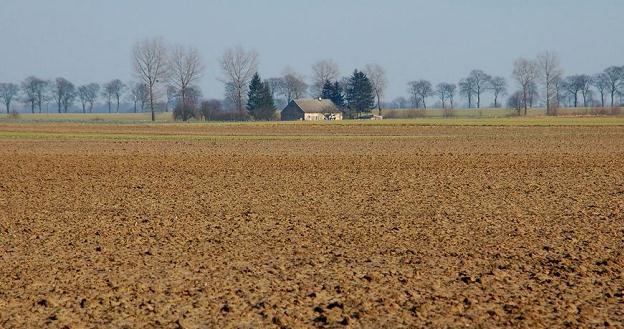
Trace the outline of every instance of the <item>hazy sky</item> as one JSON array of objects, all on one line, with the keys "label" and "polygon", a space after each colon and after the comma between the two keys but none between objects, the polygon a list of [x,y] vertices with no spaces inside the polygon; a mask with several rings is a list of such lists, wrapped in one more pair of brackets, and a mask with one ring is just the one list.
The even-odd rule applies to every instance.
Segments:
[{"label": "hazy sky", "polygon": [[114,78],[132,79],[130,52],[134,42],[144,37],[161,36],[168,42],[198,47],[206,68],[200,85],[206,97],[223,97],[223,85],[217,79],[221,74],[217,61],[225,48],[238,45],[256,50],[260,56],[259,72],[265,78],[279,75],[287,65],[309,77],[311,64],[328,57],[338,62],[342,74],[346,75],[368,63],[378,63],[387,70],[389,82],[387,100],[405,95],[408,81],[424,78],[436,83],[443,81],[456,82],[474,68],[479,68],[491,74],[509,77],[514,58],[533,55],[551,48],[559,53],[566,73],[595,73],[610,65],[624,65],[624,39],[620,36],[624,28],[624,0],[450,0],[429,1],[407,0],[334,0],[215,1],[107,0],[0,0],[0,81],[20,81],[30,74],[49,79],[62,75],[77,84],[108,81]]}]

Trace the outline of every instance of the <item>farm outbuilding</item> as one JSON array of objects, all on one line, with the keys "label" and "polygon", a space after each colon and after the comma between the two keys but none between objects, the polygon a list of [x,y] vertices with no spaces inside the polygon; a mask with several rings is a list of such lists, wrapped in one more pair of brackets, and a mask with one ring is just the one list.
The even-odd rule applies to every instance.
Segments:
[{"label": "farm outbuilding", "polygon": [[340,111],[332,101],[327,99],[299,99],[293,100],[281,111],[281,121],[306,120],[342,120],[342,114]]}]

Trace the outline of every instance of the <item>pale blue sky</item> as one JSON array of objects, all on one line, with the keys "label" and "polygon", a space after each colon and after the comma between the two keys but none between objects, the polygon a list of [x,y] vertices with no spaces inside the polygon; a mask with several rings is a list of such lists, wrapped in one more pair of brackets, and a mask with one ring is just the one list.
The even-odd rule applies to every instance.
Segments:
[{"label": "pale blue sky", "polygon": [[378,63],[387,69],[389,83],[387,99],[406,95],[406,85],[408,81],[424,78],[436,83],[443,81],[456,82],[474,68],[479,68],[491,74],[509,77],[513,60],[521,56],[532,56],[545,49],[559,52],[566,73],[595,73],[610,65],[624,65],[624,43],[621,34],[624,29],[624,0],[444,0],[440,1],[394,0],[383,1],[355,0],[194,1],[128,0],[0,0],[0,81],[20,81],[28,75],[50,78],[64,76],[77,84],[106,81],[115,78],[131,80],[130,48],[135,41],[144,37],[161,36],[168,42],[196,46],[201,53],[206,69],[200,85],[206,97],[222,97],[223,89],[219,76],[218,58],[226,47],[238,45],[257,50],[260,55],[259,71],[263,77],[278,76],[287,65],[310,77],[310,65],[319,60],[332,57],[339,65],[344,76],[368,63]]}]

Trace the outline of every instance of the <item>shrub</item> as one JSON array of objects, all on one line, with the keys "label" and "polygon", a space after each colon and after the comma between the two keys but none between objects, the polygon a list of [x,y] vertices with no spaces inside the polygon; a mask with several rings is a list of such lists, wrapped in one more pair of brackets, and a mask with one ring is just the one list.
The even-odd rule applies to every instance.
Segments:
[{"label": "shrub", "polygon": [[200,110],[200,114],[203,119],[203,120],[208,121],[213,120],[214,117],[219,115],[223,111],[223,107],[221,101],[215,99],[211,100],[203,101],[201,104]]},{"label": "shrub", "polygon": [[228,111],[224,110],[222,102],[213,98],[212,100],[207,100],[202,102],[200,108],[198,112],[199,118],[200,118],[206,121],[246,121],[250,120],[250,116],[247,111],[241,113],[232,111]]},{"label": "shrub", "polygon": [[269,121],[274,119],[275,115],[276,112],[274,107],[262,107],[254,109],[253,114],[255,119],[259,121]]},{"label": "shrub", "polygon": [[188,103],[182,104],[183,103],[176,105],[175,110],[174,108],[173,114],[174,120],[178,120],[187,121],[192,118],[199,118],[199,112],[196,107],[192,104]]}]

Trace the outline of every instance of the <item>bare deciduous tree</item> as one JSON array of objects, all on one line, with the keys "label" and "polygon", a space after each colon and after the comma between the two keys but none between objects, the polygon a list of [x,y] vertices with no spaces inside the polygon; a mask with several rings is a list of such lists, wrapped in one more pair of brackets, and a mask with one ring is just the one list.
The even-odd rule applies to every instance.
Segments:
[{"label": "bare deciduous tree", "polygon": [[454,100],[457,90],[457,85],[452,83],[450,83],[445,86],[448,99],[450,103],[450,108],[453,109],[454,109]]},{"label": "bare deciduous tree", "polygon": [[507,102],[507,106],[510,108],[514,109],[517,113],[520,116],[523,105],[523,95],[524,95],[523,91],[519,90],[519,91],[514,92],[509,98]]},{"label": "bare deciduous tree", "polygon": [[306,94],[308,87],[304,80],[303,76],[288,68],[284,71],[283,80],[283,95],[285,96],[287,103],[294,99],[303,98]]},{"label": "bare deciduous tree", "polygon": [[322,88],[326,81],[334,81],[338,79],[339,73],[339,69],[337,64],[333,60],[329,59],[327,60],[323,60],[316,63],[312,66],[313,79],[313,83],[311,88],[311,92],[313,97],[321,97],[322,93]]},{"label": "bare deciduous tree", "polygon": [[52,96],[56,103],[58,108],[58,113],[67,112],[69,107],[72,105],[76,95],[76,91],[75,87],[71,82],[64,78],[60,77],[55,80],[53,87],[53,91]]},{"label": "bare deciduous tree", "polygon": [[592,77],[592,84],[596,89],[599,93],[601,98],[601,106],[604,107],[605,105],[605,96],[608,90],[610,85],[608,76],[604,73],[598,73]]},{"label": "bare deciduous tree", "polygon": [[514,62],[513,76],[522,88],[522,102],[524,109],[524,115],[527,115],[527,112],[529,103],[530,91],[532,84],[534,84],[538,76],[537,64],[533,61],[521,58]]},{"label": "bare deciduous tree", "polygon": [[96,83],[91,83],[87,85],[86,84],[87,90],[87,101],[89,104],[89,112],[92,113],[93,111],[94,104],[97,99],[100,88],[100,85]]},{"label": "bare deciduous tree", "polygon": [[39,113],[42,113],[42,106],[44,102],[48,102],[51,98],[50,94],[51,90],[50,91],[52,84],[50,81],[46,80],[40,80],[38,82],[37,95],[36,93],[37,99],[37,105]]},{"label": "bare deciduous tree", "polygon": [[364,71],[367,76],[372,84],[373,88],[377,101],[377,106],[380,116],[381,114],[381,101],[384,95],[388,83],[385,70],[380,65],[376,64],[369,64],[365,66]]},{"label": "bare deciduous tree", "polygon": [[21,86],[26,102],[30,103],[32,113],[35,113],[35,108],[38,108],[39,113],[43,112],[42,111],[42,103],[46,100],[49,87],[50,83],[48,81],[37,78],[31,75],[22,82]]},{"label": "bare deciduous tree", "polygon": [[169,60],[169,67],[170,71],[169,78],[170,83],[179,91],[180,99],[182,103],[186,104],[187,100],[187,90],[191,85],[199,80],[204,69],[197,49],[193,48],[187,48],[180,46],[176,46],[171,52]]},{"label": "bare deciduous tree", "polygon": [[583,98],[583,106],[588,108],[588,104],[592,97],[593,92],[592,94],[591,88],[592,84],[591,76],[584,74],[583,74],[579,76],[579,81],[578,81],[581,86],[581,90],[580,91]]},{"label": "bare deciduous tree", "polygon": [[154,39],[146,39],[135,44],[133,51],[133,63],[136,77],[148,87],[150,108],[152,121],[155,121],[155,103],[157,99],[156,90],[157,85],[167,78],[167,59],[165,48],[161,39],[156,38]]},{"label": "bare deciduous tree", "polygon": [[504,96],[506,94],[507,90],[507,83],[505,79],[505,78],[497,76],[498,77],[494,77],[490,80],[490,84],[489,89],[492,90],[494,97],[494,107],[497,108],[499,107],[498,100],[500,96]]},{"label": "bare deciduous tree", "polygon": [[474,94],[476,93],[475,82],[473,78],[469,76],[470,77],[460,80],[459,84],[459,90],[461,95],[465,97],[468,101],[468,108],[472,108],[472,102]]},{"label": "bare deciduous tree", "polygon": [[103,90],[104,94],[107,98],[109,113],[111,113],[111,105],[113,97],[116,101],[116,111],[118,114],[120,105],[120,100],[126,87],[122,81],[118,79],[115,79],[103,85]]},{"label": "bare deciduous tree", "polygon": [[473,83],[474,92],[477,98],[477,108],[480,108],[481,98],[482,93],[487,90],[490,85],[491,76],[480,70],[475,69],[470,72],[468,80],[469,78]]},{"label": "bare deciduous tree", "polygon": [[556,115],[558,106],[557,89],[556,90],[557,81],[561,79],[563,71],[560,67],[560,63],[558,55],[553,52],[548,51],[538,54],[536,62],[539,72],[539,77],[545,90],[546,115]]},{"label": "bare deciduous tree", "polygon": [[24,102],[30,103],[32,113],[35,113],[35,109],[37,102],[37,81],[41,79],[39,79],[31,76],[27,78],[21,83],[21,87],[23,92],[23,96]]},{"label": "bare deciduous tree", "polygon": [[270,93],[275,100],[277,95],[283,94],[284,83],[284,79],[280,77],[276,78],[269,78],[264,81],[269,85]]},{"label": "bare deciduous tree", "polygon": [[104,84],[102,90],[102,96],[106,98],[106,102],[108,106],[108,113],[112,113],[112,107],[113,91],[112,89],[108,84]]},{"label": "bare deciduous tree", "polygon": [[[257,70],[257,61],[258,55],[254,50],[247,51],[239,46],[238,47],[227,49],[224,53],[220,61],[221,67],[226,77],[222,80],[226,85],[226,91],[232,99],[236,111],[240,114],[244,113],[245,99],[249,82]],[[233,90],[228,90],[228,88],[233,88]]]},{"label": "bare deciduous tree", "polygon": [[412,98],[414,106],[418,108],[421,104],[425,110],[427,107],[426,102],[426,98],[432,96],[434,92],[432,86],[431,82],[424,80],[420,80],[416,81],[408,82],[408,90]]},{"label": "bare deciduous tree", "polygon": [[562,82],[562,87],[570,96],[573,100],[573,106],[578,108],[578,94],[583,90],[585,83],[585,77],[581,75],[573,75],[565,78]]},{"label": "bare deciduous tree", "polygon": [[7,113],[10,113],[11,104],[14,98],[18,95],[19,91],[19,87],[17,84],[13,83],[0,83],[0,100],[1,98],[6,110]]},{"label": "bare deciduous tree", "polygon": [[454,84],[443,82],[444,83],[439,83],[436,88],[436,93],[440,99],[442,103],[442,108],[446,110],[446,101],[449,101],[451,110],[454,106],[454,97],[456,92],[457,86]]},{"label": "bare deciduous tree", "polygon": [[86,85],[82,85],[78,87],[76,91],[77,96],[80,102],[82,107],[83,113],[86,113],[87,103],[88,105],[87,96],[87,89]]},{"label": "bare deciduous tree", "polygon": [[611,107],[614,107],[615,103],[615,96],[624,82],[624,67],[612,66],[604,70],[605,77],[607,78],[608,86],[608,90],[611,96]]},{"label": "bare deciduous tree", "polygon": [[142,113],[146,107],[149,102],[149,93],[147,85],[141,82],[138,83],[131,83],[130,91],[128,95],[128,99],[133,103],[133,108],[135,113],[137,113],[139,107]]}]

